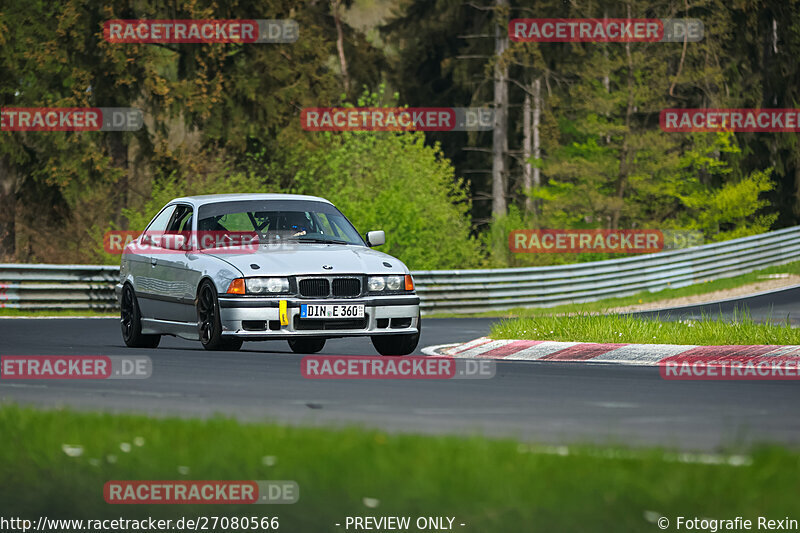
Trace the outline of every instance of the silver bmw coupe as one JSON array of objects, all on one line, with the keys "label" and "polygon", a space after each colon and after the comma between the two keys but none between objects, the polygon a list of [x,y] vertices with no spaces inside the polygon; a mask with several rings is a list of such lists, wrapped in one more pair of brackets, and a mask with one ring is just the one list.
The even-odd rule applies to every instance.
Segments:
[{"label": "silver bmw coupe", "polygon": [[343,214],[330,202],[318,197],[282,194],[230,194],[186,197],[172,200],[155,216],[141,235],[125,247],[116,292],[120,304],[122,337],[127,346],[155,348],[164,334],[200,341],[207,350],[238,350],[245,340],[286,339],[294,352],[308,354],[320,352],[328,338],[369,336],[376,350],[383,355],[407,355],[416,349],[421,329],[419,301],[409,269],[399,260],[372,248],[385,243],[384,231],[370,231],[363,238]]}]

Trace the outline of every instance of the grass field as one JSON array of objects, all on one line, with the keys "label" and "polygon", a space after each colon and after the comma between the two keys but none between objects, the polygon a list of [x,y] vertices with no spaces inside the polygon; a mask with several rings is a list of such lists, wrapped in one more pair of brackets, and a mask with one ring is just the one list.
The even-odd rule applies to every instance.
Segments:
[{"label": "grass field", "polygon": [[800,275],[800,262],[794,262],[755,271],[748,274],[722,279],[703,281],[686,287],[676,288],[668,288],[655,292],[642,292],[630,296],[550,307],[538,307],[518,308],[502,311],[491,311],[467,314],[438,313],[427,316],[442,318],[474,316],[479,317],[509,317],[542,316],[570,313],[591,313],[604,312],[609,309],[668,300],[690,296],[706,294],[717,291],[732,289],[765,280],[769,276],[784,274]]},{"label": "grass field", "polygon": [[[334,526],[348,516],[454,516],[464,532],[555,531],[657,531],[656,518],[666,516],[673,524],[677,516],[782,518],[796,514],[800,453],[775,447],[758,448],[739,458],[684,455],[660,450],[589,446],[544,448],[507,440],[399,435],[355,429],[335,430],[284,427],[270,424],[241,424],[228,419],[188,420],[43,411],[7,406],[0,408],[0,433],[5,437],[0,456],[0,517],[115,518],[225,516],[279,516],[282,531],[345,531]],[[103,500],[103,485],[108,480],[295,480],[300,486],[300,501],[292,505],[253,506],[109,505]]]},{"label": "grass field", "polygon": [[781,325],[760,324],[752,321],[747,315],[737,316],[732,320],[711,319],[676,321],[661,321],[621,315],[598,315],[581,314],[573,316],[540,316],[503,320],[493,325],[490,336],[495,339],[520,339],[579,342],[714,345],[800,344],[800,328],[793,328],[789,324]]}]

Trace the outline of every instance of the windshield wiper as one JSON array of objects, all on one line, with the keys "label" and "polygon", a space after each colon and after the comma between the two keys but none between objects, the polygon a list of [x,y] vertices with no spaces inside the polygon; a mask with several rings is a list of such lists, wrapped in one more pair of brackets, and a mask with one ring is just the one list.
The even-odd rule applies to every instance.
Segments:
[{"label": "windshield wiper", "polygon": [[293,239],[302,242],[318,243],[331,244],[342,244],[347,245],[354,244],[349,242],[341,240],[337,240],[316,238],[295,238]]}]

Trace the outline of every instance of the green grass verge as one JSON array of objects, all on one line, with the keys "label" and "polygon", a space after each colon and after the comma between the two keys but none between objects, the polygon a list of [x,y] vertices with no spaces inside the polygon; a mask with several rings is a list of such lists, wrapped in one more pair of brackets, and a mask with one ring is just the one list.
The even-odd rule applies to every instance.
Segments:
[{"label": "green grass verge", "polygon": [[642,292],[629,296],[617,298],[612,298],[589,302],[561,305],[552,307],[518,308],[502,311],[490,311],[479,313],[464,314],[446,313],[436,313],[425,316],[430,318],[478,317],[542,316],[578,312],[582,313],[603,312],[609,309],[639,304],[656,302],[689,296],[704,294],[716,291],[736,288],[740,286],[763,281],[765,276],[780,274],[791,274],[800,275],[800,262],[793,262],[783,265],[775,266],[738,276],[722,279],[702,281],[689,286],[678,288],[667,288],[657,292]]},{"label": "green grass verge", "polygon": [[490,336],[495,339],[517,339],[609,343],[638,343],[706,345],[800,344],[800,328],[794,328],[788,324],[780,325],[755,323],[747,315],[734,317],[731,321],[706,318],[702,320],[664,321],[619,315],[597,315],[580,314],[572,316],[541,316],[502,320],[492,326]]},{"label": "green grass verge", "polygon": [[[784,517],[797,511],[797,480],[800,475],[800,453],[776,447],[756,448],[746,460],[725,461],[721,464],[699,464],[684,456],[655,449],[632,450],[623,448],[590,446],[551,449],[531,447],[512,440],[394,435],[357,429],[335,430],[288,427],[265,424],[243,424],[219,418],[204,421],[46,411],[8,406],[0,408],[0,434],[7,436],[0,450],[0,516],[67,518],[162,518],[208,516],[278,516],[284,531],[336,531],[346,516],[456,516],[457,530],[488,532],[529,531],[657,531],[652,521],[660,514],[674,522],[676,516],[721,517]],[[300,501],[293,505],[260,506],[108,505],[101,494],[105,481],[147,479],[294,480],[300,485]],[[75,458],[61,451],[64,444],[82,446],[83,453]],[[379,500],[377,508],[365,507],[364,498]],[[130,452],[122,452],[120,444],[133,442]]]}]

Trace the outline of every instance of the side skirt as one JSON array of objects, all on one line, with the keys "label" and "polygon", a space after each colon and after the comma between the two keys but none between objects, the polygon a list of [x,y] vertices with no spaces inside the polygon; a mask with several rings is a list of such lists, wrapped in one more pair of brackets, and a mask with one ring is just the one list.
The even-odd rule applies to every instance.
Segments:
[{"label": "side skirt", "polygon": [[172,335],[189,340],[199,341],[198,323],[191,323],[179,322],[155,319],[143,318],[141,320],[143,334],[161,334]]}]

